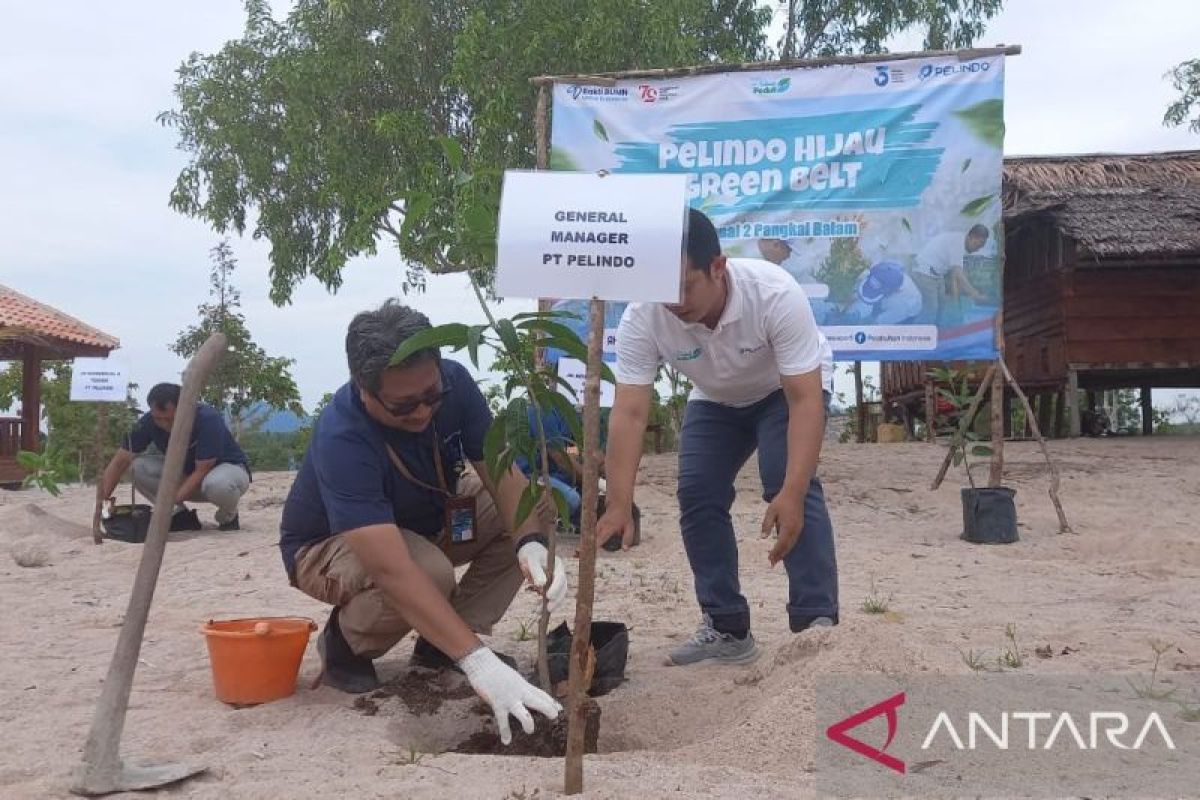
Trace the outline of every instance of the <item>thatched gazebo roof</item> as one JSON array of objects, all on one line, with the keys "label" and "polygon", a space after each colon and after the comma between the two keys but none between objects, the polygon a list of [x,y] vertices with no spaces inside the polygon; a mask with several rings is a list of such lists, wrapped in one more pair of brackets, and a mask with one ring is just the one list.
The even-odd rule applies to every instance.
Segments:
[{"label": "thatched gazebo roof", "polygon": [[1070,156],[1009,157],[1004,160],[1003,200],[1006,225],[1013,226],[1035,217],[1045,217],[1076,243],[1080,259],[1097,262],[1135,259],[1200,260],[1200,150],[1139,155],[1102,154]]}]

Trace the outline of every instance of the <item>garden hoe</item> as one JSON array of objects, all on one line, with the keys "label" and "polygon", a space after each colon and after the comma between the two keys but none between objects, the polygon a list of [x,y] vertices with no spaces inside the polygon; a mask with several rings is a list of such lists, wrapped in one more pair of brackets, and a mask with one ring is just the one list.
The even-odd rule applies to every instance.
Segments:
[{"label": "garden hoe", "polygon": [[96,709],[84,751],[84,763],[71,790],[79,795],[96,796],[122,791],[152,789],[182,780],[205,770],[204,766],[177,763],[149,764],[124,763],[119,756],[120,741],[127,713],[128,703],[143,636],[165,549],[169,525],[201,389],[226,349],[226,338],[218,333],[209,338],[187,367],[165,457],[163,470],[141,559],[120,633]]}]

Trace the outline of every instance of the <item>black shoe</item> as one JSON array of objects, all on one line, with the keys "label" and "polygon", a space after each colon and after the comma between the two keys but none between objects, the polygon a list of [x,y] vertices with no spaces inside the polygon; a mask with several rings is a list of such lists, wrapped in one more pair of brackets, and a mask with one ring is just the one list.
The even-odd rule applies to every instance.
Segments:
[{"label": "black shoe", "polygon": [[[461,673],[462,671],[455,661],[423,637],[419,636],[416,640],[410,660],[410,666],[437,671],[442,671],[448,669]],[[517,667],[516,660],[505,654],[496,652],[497,657],[504,663],[516,671]]]},{"label": "black shoe", "polygon": [[240,531],[239,517],[236,513],[235,516],[227,522],[218,524],[218,531],[224,532],[231,531]]},{"label": "black shoe", "polygon": [[195,510],[184,508],[173,513],[169,528],[169,532],[188,531],[198,531],[202,529],[202,524]]},{"label": "black shoe", "polygon": [[378,689],[380,684],[371,659],[366,657],[356,655],[345,640],[338,625],[339,608],[335,607],[319,637],[317,643],[323,666],[323,683],[346,693],[361,694]]}]

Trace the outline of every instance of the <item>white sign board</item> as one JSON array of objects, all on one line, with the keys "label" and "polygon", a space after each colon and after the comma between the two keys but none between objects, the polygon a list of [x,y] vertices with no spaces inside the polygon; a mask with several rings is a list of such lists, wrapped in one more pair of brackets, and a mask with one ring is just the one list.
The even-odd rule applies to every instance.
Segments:
[{"label": "white sign board", "polygon": [[598,298],[611,301],[680,302],[682,274],[682,245],[687,206],[687,176],[679,174],[601,176],[591,173],[508,171],[505,175],[499,219],[496,290],[500,297]]},{"label": "white sign board", "polygon": [[104,358],[77,358],[73,360],[70,393],[70,401],[97,401],[120,402],[126,401],[128,378],[124,365]]},{"label": "white sign board", "polygon": [[[573,396],[561,384],[557,385],[559,392],[568,398],[574,405],[583,405],[586,370],[586,364],[578,359],[569,358],[564,356],[558,360],[558,375],[566,381],[577,393]],[[612,408],[615,397],[615,385],[606,381],[601,381],[599,407]]]}]

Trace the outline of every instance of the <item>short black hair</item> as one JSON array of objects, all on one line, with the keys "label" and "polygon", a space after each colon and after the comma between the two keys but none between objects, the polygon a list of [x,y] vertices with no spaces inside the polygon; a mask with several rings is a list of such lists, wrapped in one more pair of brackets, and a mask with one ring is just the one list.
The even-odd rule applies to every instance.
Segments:
[{"label": "short black hair", "polygon": [[163,382],[152,387],[147,396],[147,402],[151,409],[156,409],[160,411],[166,411],[169,406],[177,406],[182,388],[177,384]]},{"label": "short black hair", "polygon": [[721,255],[721,245],[716,229],[711,220],[704,213],[689,207],[687,227],[685,234],[684,248],[692,269],[698,270],[708,274],[714,259]]},{"label": "short black hair", "polygon": [[967,234],[968,239],[972,237],[984,240],[986,242],[989,237],[989,230],[984,224],[974,224],[969,230]]},{"label": "short black hair", "polygon": [[[402,304],[396,298],[389,298],[377,309],[358,313],[349,324],[345,342],[348,365],[351,378],[356,384],[370,392],[376,392],[380,389],[382,373],[389,367],[392,356],[403,342],[431,326],[427,317],[419,311]],[[437,348],[422,348],[395,366],[408,367],[426,360],[440,361],[440,354]]]}]

